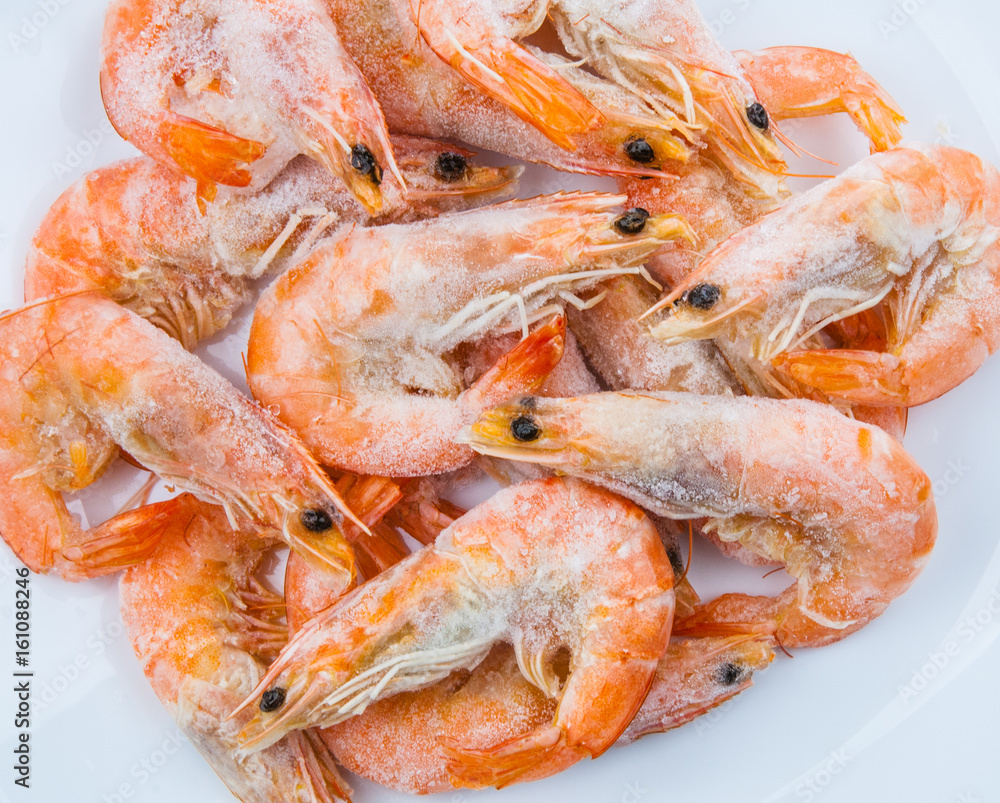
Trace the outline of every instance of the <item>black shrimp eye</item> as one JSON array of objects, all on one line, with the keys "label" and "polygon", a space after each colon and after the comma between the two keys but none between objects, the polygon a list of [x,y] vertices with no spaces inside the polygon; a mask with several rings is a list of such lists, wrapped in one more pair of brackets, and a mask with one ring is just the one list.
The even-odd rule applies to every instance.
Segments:
[{"label": "black shrimp eye", "polygon": [[511,424],[511,432],[514,438],[521,442],[529,442],[537,440],[541,435],[541,429],[531,416],[521,415],[513,420]]},{"label": "black shrimp eye", "polygon": [[742,681],[744,674],[744,668],[737,664],[731,662],[727,662],[718,668],[716,675],[717,680],[724,686],[732,686]]},{"label": "black shrimp eye", "polygon": [[459,153],[453,152],[444,152],[438,155],[435,165],[434,172],[437,177],[446,182],[454,182],[464,177],[467,167],[467,161],[466,157]]},{"label": "black shrimp eye", "polygon": [[614,225],[616,229],[623,234],[631,235],[640,233],[644,229],[646,222],[650,216],[649,212],[642,208],[636,207],[626,211],[622,216],[615,220]]},{"label": "black shrimp eye", "polygon": [[365,145],[359,144],[353,147],[351,153],[351,163],[353,168],[361,174],[370,178],[377,185],[381,183],[382,175],[382,171],[371,151]]},{"label": "black shrimp eye", "polygon": [[303,527],[311,532],[317,533],[326,531],[332,528],[333,521],[329,513],[324,510],[316,508],[309,508],[302,511],[300,515],[300,520]]},{"label": "black shrimp eye", "polygon": [[718,286],[709,284],[699,284],[686,293],[684,298],[686,303],[695,308],[701,310],[707,310],[712,308],[720,298],[721,294],[721,290]]},{"label": "black shrimp eye", "polygon": [[655,160],[655,153],[651,145],[644,139],[639,138],[629,141],[625,146],[625,150],[629,158],[637,163],[646,164]]},{"label": "black shrimp eye", "polygon": [[746,112],[749,122],[762,131],[767,131],[769,127],[769,119],[768,114],[763,105],[758,102],[754,102],[747,107]]},{"label": "black shrimp eye", "polygon": [[259,706],[261,712],[270,713],[275,711],[283,705],[286,697],[286,693],[284,689],[279,687],[272,687],[263,693]]}]

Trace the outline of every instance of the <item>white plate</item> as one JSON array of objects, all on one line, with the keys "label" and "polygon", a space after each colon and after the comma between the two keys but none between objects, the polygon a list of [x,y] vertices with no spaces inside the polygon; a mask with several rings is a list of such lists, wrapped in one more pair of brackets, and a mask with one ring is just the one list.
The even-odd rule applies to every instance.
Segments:
[{"label": "white plate", "polygon": [[[584,803],[635,803],[639,801],[902,800],[954,803],[1000,799],[997,716],[1000,700],[994,669],[1000,661],[1000,561],[995,510],[1000,462],[1000,425],[995,394],[1000,390],[1000,358],[993,358],[977,375],[943,399],[912,412],[906,444],[935,483],[940,519],[939,542],[930,564],[911,590],[867,629],[836,646],[778,657],[754,689],[678,732],[650,737],[550,780],[497,793],[458,793],[442,797],[451,801],[572,799]],[[0,646],[0,761],[0,800],[168,803],[181,799],[222,803],[233,799],[160,706],[139,670],[119,621],[116,586],[113,578],[77,585],[31,577],[32,689],[30,791],[14,785],[14,557],[0,547]],[[910,116],[909,138],[954,143],[996,162],[1000,135],[1000,68],[994,47],[1000,12],[992,0],[842,0],[834,4],[790,0],[705,0],[702,8],[730,47],[754,48],[796,43],[851,51],[894,95]],[[0,82],[5,124],[0,130],[0,308],[20,305],[23,257],[34,228],[59,193],[85,171],[134,153],[112,133],[101,106],[97,77],[104,0],[6,0],[0,13]],[[867,153],[864,144],[846,119],[785,125],[802,145],[847,164]],[[699,550],[693,570],[695,584],[706,596],[759,583],[758,577]],[[240,327],[206,350],[215,365],[228,362],[227,376],[239,378]],[[91,517],[109,514],[119,499],[102,500],[108,486],[87,498]],[[358,781],[357,800],[405,800]],[[527,186],[552,186],[552,174],[535,171]]]}]

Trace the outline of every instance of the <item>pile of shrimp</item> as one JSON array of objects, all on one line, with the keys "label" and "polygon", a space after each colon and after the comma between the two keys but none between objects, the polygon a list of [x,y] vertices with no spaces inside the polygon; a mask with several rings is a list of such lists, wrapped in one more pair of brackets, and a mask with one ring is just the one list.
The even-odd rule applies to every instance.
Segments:
[{"label": "pile of shrimp", "polygon": [[[936,399],[972,375],[1000,341],[1000,172],[955,147],[901,143],[902,110],[851,57],[813,47],[778,47],[755,53],[725,50],[690,0],[601,2],[475,0],[114,0],[106,13],[100,81],[110,122],[144,155],[93,171],[64,191],[39,226],[25,261],[25,306],[0,316],[3,379],[0,532],[25,566],[72,582],[119,572],[122,615],[136,655],[157,696],[236,797],[245,802],[350,800],[343,769],[401,791],[424,793],[536,781],[646,735],[681,726],[744,691],[779,652],[834,644],[870,624],[913,584],[932,554],[938,527],[930,480],[901,444],[909,408]],[[781,120],[846,112],[870,143],[870,157],[800,195],[788,189]],[[735,561],[785,570],[790,584],[775,596],[728,593],[704,602],[689,581],[683,546],[698,533]],[[145,492],[102,525],[82,526],[63,496],[93,483],[118,458],[151,472]],[[480,164],[471,147],[618,181],[618,193],[568,191],[514,200],[521,166]],[[251,400],[194,352],[254,303],[243,367]],[[500,489],[468,511],[453,503],[455,491],[476,481]]]}]

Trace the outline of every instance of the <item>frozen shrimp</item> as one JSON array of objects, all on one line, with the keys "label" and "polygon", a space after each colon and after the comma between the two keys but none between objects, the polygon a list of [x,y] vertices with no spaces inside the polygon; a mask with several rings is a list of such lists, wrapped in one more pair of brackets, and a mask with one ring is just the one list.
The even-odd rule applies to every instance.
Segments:
[{"label": "frozen shrimp", "polygon": [[101,91],[110,120],[121,135],[153,159],[197,179],[200,206],[214,198],[217,184],[261,190],[294,156],[305,153],[340,179],[371,214],[404,202],[404,183],[394,160],[382,113],[358,68],[347,54],[321,0],[115,0],[107,12],[102,47]]},{"label": "frozen shrimp", "polygon": [[[224,194],[202,214],[198,210],[194,180],[142,157],[100,168],[84,176],[59,197],[34,235],[25,268],[25,300],[90,289],[99,290],[160,327],[188,348],[226,326],[236,310],[250,300],[252,280],[281,271],[326,231],[346,222],[372,222],[337,180],[314,161],[298,156],[260,194]],[[416,138],[394,138],[401,169],[410,186],[409,204],[379,219],[410,220],[490,201],[513,190],[520,169],[473,166],[464,149]]]},{"label": "frozen shrimp", "polygon": [[249,384],[255,396],[298,433],[324,464],[358,473],[398,477],[447,472],[472,460],[472,451],[454,443],[454,434],[486,407],[538,387],[561,357],[564,324],[561,317],[538,329],[468,389],[449,355],[464,342],[512,330],[525,333],[533,320],[560,310],[553,302],[576,303],[570,289],[584,288],[612,275],[641,272],[644,259],[667,239],[689,235],[683,221],[671,215],[652,217],[641,228],[623,229],[617,207],[621,196],[575,193],[513,202],[404,226],[355,228],[325,242],[278,280],[260,299],[252,325],[247,359]]},{"label": "frozen shrimp", "polygon": [[603,485],[659,514],[674,518],[709,518],[707,526],[724,541],[736,542],[784,567],[796,582],[777,598],[725,595],[697,614],[700,627],[678,633],[719,636],[748,631],[772,635],[788,646],[817,646],[839,640],[877,616],[912,583],[927,560],[937,532],[936,513],[929,479],[896,441],[876,427],[858,423],[823,405],[807,401],[697,396],[688,393],[604,393],[564,400],[528,397],[489,410],[459,438],[484,454],[532,462]]},{"label": "frozen shrimp", "polygon": [[245,721],[227,718],[232,709],[252,690],[287,639],[283,597],[266,588],[257,576],[268,551],[281,541],[250,528],[233,530],[224,511],[187,494],[177,498],[174,516],[153,554],[143,563],[128,570],[120,581],[122,616],[135,653],[156,694],[188,738],[242,803],[278,803],[303,799],[325,803],[348,799],[350,792],[324,743],[308,731],[295,731],[260,753],[242,757],[238,751],[238,734]]},{"label": "frozen shrimp", "polygon": [[450,772],[457,783],[468,786],[502,785],[544,776],[582,758],[598,756],[613,744],[641,704],[668,641],[674,604],[671,566],[652,524],[637,507],[606,492],[572,479],[555,478],[508,488],[454,522],[434,543],[360,588],[309,622],[290,642],[245,704],[258,709],[241,737],[247,749],[262,749],[293,729],[334,724],[360,713],[379,698],[430,685],[457,670],[477,667],[497,643],[512,643],[521,673],[549,699],[559,699],[553,716],[511,739],[474,749],[452,748]]},{"label": "frozen shrimp", "polygon": [[[1000,336],[1000,294],[996,277],[1000,212],[1000,173],[971,153],[944,146],[915,146],[873,155],[839,176],[805,193],[723,243],[702,262],[701,266],[656,306],[672,306],[669,314],[652,328],[652,335],[670,343],[702,338],[729,339],[743,344],[753,358],[772,362],[776,369],[796,382],[852,404],[912,406],[932,400],[969,377],[997,347]],[[869,311],[877,313],[885,330],[884,348],[829,348],[822,338],[825,329],[842,320]]]},{"label": "frozen shrimp", "polygon": [[353,556],[340,531],[345,517],[356,521],[326,475],[291,432],[155,327],[99,294],[83,293],[37,303],[0,318],[4,388],[0,414],[5,434],[0,456],[0,473],[8,498],[0,507],[0,532],[17,555],[32,571],[51,572],[76,580],[113,571],[144,559],[173,515],[176,502],[159,503],[127,512],[85,531],[69,512],[61,493],[84,488],[96,479],[122,448],[132,459],[170,483],[223,505],[231,521],[271,529],[312,561],[348,575],[353,574]]},{"label": "frozen shrimp", "polygon": [[[458,670],[432,687],[379,700],[359,716],[320,731],[318,735],[349,771],[393,789],[418,794],[452,791],[455,787],[449,773],[455,748],[475,749],[513,738],[527,730],[543,726],[555,716],[556,704],[521,675],[514,652],[508,645],[498,645],[473,671]],[[767,637],[739,637],[672,640],[657,667],[649,694],[633,720],[616,744],[625,744],[647,734],[668,730],[686,723],[751,687],[754,673],[768,666],[774,653]]]},{"label": "frozen shrimp", "polygon": [[[483,749],[549,723],[556,714],[557,704],[521,674],[513,648],[500,643],[473,670],[459,669],[435,685],[416,691],[404,692],[374,702],[362,714],[316,732],[348,770],[399,791],[422,794],[454,790],[448,773],[454,749]],[[617,744],[684,724],[750,687],[755,672],[768,666],[774,655],[771,639],[757,635],[696,639],[672,639],[657,666],[650,692]],[[286,572],[285,595],[289,623],[296,622],[293,632],[336,600],[319,573],[298,560],[294,576]],[[431,515],[429,524],[440,517]]]}]

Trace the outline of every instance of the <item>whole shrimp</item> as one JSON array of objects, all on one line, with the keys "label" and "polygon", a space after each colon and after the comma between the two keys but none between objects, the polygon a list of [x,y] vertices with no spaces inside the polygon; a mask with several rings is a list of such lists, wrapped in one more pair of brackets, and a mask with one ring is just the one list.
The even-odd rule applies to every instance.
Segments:
[{"label": "whole shrimp", "polygon": [[512,202],[408,225],[348,230],[326,241],[278,280],[260,299],[252,325],[247,358],[249,387],[262,404],[276,407],[280,418],[297,432],[323,463],[357,473],[402,477],[450,471],[472,461],[472,450],[454,444],[454,434],[486,407],[539,386],[562,354],[562,319],[537,330],[468,390],[449,356],[461,343],[493,333],[527,328],[533,319],[559,310],[549,302],[574,298],[566,292],[617,274],[641,272],[641,262],[667,238],[688,235],[685,223],[672,215],[651,218],[640,228],[622,229],[617,211],[621,196],[573,193]]},{"label": "whole shrimp", "polygon": [[200,206],[214,198],[217,184],[262,189],[296,154],[307,154],[341,179],[371,214],[403,203],[404,183],[395,162],[381,111],[359,70],[347,54],[320,0],[114,0],[107,12],[102,47],[101,91],[109,117],[118,132],[147,155],[196,179]]},{"label": "whole shrimp", "polygon": [[[203,214],[198,210],[195,181],[143,157],[124,161],[90,172],[64,192],[50,210],[34,235],[25,268],[25,299],[29,300],[89,289],[99,290],[158,326],[189,348],[227,325],[236,310],[250,300],[252,279],[280,272],[329,228],[349,222],[372,222],[335,178],[312,160],[297,156],[265,189],[255,194],[223,194]],[[469,152],[456,147],[409,137],[393,138],[402,171],[410,187],[409,204],[384,217],[395,220],[415,219],[490,200],[511,190],[521,169],[481,167],[469,163]]]},{"label": "whole shrimp", "polygon": [[4,382],[0,411],[4,441],[0,451],[0,475],[8,497],[0,506],[0,534],[29,568],[76,580],[113,571],[144,559],[173,515],[176,502],[160,503],[131,511],[85,531],[67,509],[61,493],[81,489],[96,480],[121,448],[134,460],[176,486],[222,504],[231,520],[271,529],[310,560],[348,575],[353,574],[353,556],[339,529],[345,516],[357,521],[322,470],[290,431],[154,326],[98,294],[80,293],[34,304],[0,317],[0,367]]},{"label": "whole shrimp", "polygon": [[[507,644],[498,644],[475,669],[459,669],[432,686],[379,699],[358,716],[316,732],[348,770],[399,791],[424,794],[455,789],[449,774],[454,752],[486,748],[544,726],[556,716],[557,703],[522,675],[515,651]],[[618,744],[630,742],[643,735],[679,727],[751,686],[754,672],[766,667],[774,656],[772,640],[764,636],[736,636],[720,638],[672,639],[658,663],[650,691]],[[298,569],[293,577],[286,572],[285,595],[289,621],[303,624],[337,599],[330,592],[322,593],[325,586],[321,573],[297,561]]]},{"label": "whole shrimp", "polygon": [[930,481],[896,441],[876,427],[857,423],[824,405],[803,401],[633,392],[599,394],[564,400],[529,397],[491,409],[459,437],[482,454],[529,461],[603,485],[662,515],[675,518],[709,517],[709,527],[724,541],[734,541],[784,567],[796,582],[777,598],[724,595],[699,614],[702,627],[677,634],[715,635],[749,631],[772,635],[787,646],[817,646],[839,640],[881,614],[890,602],[909,587],[926,561],[935,540],[937,523]]},{"label": "whole shrimp", "polygon": [[502,785],[544,776],[579,759],[600,755],[615,741],[641,704],[668,641],[673,610],[672,569],[653,526],[637,507],[606,492],[572,479],[555,478],[508,488],[477,507],[442,532],[437,541],[360,588],[318,616],[295,635],[245,704],[258,709],[241,737],[246,749],[264,748],[292,729],[335,724],[359,713],[380,698],[443,680],[456,669],[477,667],[498,642],[513,644],[521,673],[548,697],[560,700],[552,718],[513,738],[474,750],[453,749],[452,776],[466,786]]},{"label": "whole shrimp", "polygon": [[[914,146],[871,156],[839,176],[803,194],[722,244],[704,260],[700,267],[656,306],[673,305],[669,315],[653,327],[650,333],[668,343],[708,337],[741,341],[756,359],[772,362],[777,370],[797,382],[853,404],[913,406],[935,399],[971,375],[1000,342],[1000,289],[996,277],[1000,231],[1000,173],[971,153],[944,146]],[[832,324],[866,311],[877,312],[886,335],[874,338],[875,348],[827,348],[819,336]]]},{"label": "whole shrimp", "polygon": [[[681,119],[662,119],[650,114],[639,98],[611,82],[603,80],[558,56],[528,47],[531,57],[557,73],[593,106],[599,108],[603,124],[585,129],[560,119],[560,106],[529,100],[533,107],[533,121],[526,123],[521,106],[512,108],[467,82],[460,74],[448,66],[427,46],[409,13],[396,15],[392,0],[324,0],[346,47],[366,77],[393,131],[428,137],[456,139],[531,162],[547,164],[561,170],[608,175],[659,176],[672,160],[686,160],[690,149]],[[560,87],[541,85],[539,98],[561,93]],[[632,154],[643,147],[653,150],[653,157],[636,160]],[[544,117],[550,108],[555,112],[551,120]]]},{"label": "whole shrimp", "polygon": [[188,738],[242,803],[280,803],[303,799],[325,803],[349,799],[350,790],[340,776],[331,753],[314,734],[298,730],[262,752],[243,757],[238,750],[238,735],[244,721],[228,718],[229,713],[256,684],[287,639],[283,598],[266,588],[257,577],[266,555],[279,541],[251,528],[233,530],[222,508],[204,503],[187,494],[177,498],[175,513],[153,554],[144,562],[127,570],[120,582],[122,617],[134,650],[156,694]]}]

